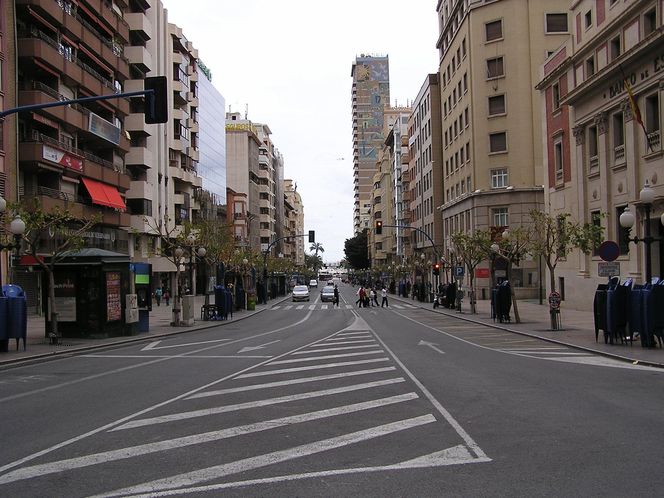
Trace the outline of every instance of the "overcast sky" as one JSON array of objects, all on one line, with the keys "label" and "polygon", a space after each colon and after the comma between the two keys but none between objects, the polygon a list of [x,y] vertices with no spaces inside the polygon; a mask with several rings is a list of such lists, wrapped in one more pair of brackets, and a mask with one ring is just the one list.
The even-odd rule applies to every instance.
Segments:
[{"label": "overcast sky", "polygon": [[274,142],[285,158],[285,177],[295,180],[304,204],[305,230],[316,230],[316,240],[324,246],[323,260],[327,262],[340,261],[344,256],[344,241],[352,236],[353,194],[351,100],[351,67],[356,55],[364,54],[389,55],[391,104],[405,105],[415,98],[427,74],[437,71],[438,55],[435,47],[438,27],[435,9],[436,0],[340,0],[329,2],[310,0],[162,0],[169,13],[169,21],[181,27],[185,36],[198,50],[200,59],[212,70],[212,82],[226,99],[227,108],[244,113],[248,106],[248,119],[270,125]]}]

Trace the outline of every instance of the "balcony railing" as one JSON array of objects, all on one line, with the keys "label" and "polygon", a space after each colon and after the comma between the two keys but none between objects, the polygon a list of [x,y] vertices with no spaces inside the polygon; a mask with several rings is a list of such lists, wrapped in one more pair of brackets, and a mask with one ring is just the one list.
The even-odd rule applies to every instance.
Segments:
[{"label": "balcony railing", "polygon": [[649,147],[649,152],[655,152],[661,150],[661,137],[660,132],[658,129],[657,131],[651,132],[647,134]]},{"label": "balcony railing", "polygon": [[595,155],[589,158],[589,173],[594,173],[598,171],[599,167],[599,156]]},{"label": "balcony railing", "polygon": [[622,145],[616,146],[614,149],[614,164],[621,164],[625,162],[625,148],[624,144]]}]

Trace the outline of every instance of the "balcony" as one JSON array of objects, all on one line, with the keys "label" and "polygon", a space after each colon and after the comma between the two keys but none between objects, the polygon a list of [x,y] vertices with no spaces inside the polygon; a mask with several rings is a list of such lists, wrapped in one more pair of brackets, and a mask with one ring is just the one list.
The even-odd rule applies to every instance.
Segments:
[{"label": "balcony", "polygon": [[190,146],[186,148],[186,155],[190,157],[191,159],[195,161],[199,161],[199,151],[193,147],[191,146]]},{"label": "balcony", "polygon": [[149,169],[153,164],[153,156],[152,152],[145,147],[131,147],[129,152],[125,156],[125,165],[143,166]]},{"label": "balcony", "polygon": [[186,119],[186,127],[189,128],[189,129],[191,133],[198,133],[199,131],[199,125],[198,121],[190,117]]},{"label": "balcony", "polygon": [[145,118],[143,113],[132,113],[127,116],[124,121],[124,126],[125,130],[132,132],[140,132],[146,135],[150,135],[149,131],[149,125],[145,125]]},{"label": "balcony", "polygon": [[139,46],[126,46],[124,52],[126,57],[130,64],[132,64],[138,68],[141,72],[146,73],[152,71],[153,65],[152,55],[150,53],[145,47]]},{"label": "balcony", "polygon": [[138,36],[144,41],[150,40],[153,36],[153,28],[147,16],[142,13],[125,13],[124,18],[128,25],[131,32]]},{"label": "balcony", "polygon": [[155,190],[153,185],[145,181],[131,181],[129,190],[126,193],[126,199],[146,199],[151,200],[155,198]]},{"label": "balcony", "polygon": [[[51,119],[60,121],[76,127],[81,130],[87,130],[87,127],[89,111],[81,106],[76,104],[68,106],[60,106],[43,109],[41,112]],[[33,82],[33,86],[34,90],[19,91],[19,106],[45,104],[66,99],[54,90],[38,82]]]}]

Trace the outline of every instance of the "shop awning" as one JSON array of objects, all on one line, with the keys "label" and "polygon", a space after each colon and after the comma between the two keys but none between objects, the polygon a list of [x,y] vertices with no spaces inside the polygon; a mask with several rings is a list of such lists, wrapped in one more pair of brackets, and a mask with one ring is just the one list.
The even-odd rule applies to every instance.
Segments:
[{"label": "shop awning", "polygon": [[92,199],[93,203],[125,211],[126,210],[126,206],[119,193],[116,187],[86,178],[81,178]]}]

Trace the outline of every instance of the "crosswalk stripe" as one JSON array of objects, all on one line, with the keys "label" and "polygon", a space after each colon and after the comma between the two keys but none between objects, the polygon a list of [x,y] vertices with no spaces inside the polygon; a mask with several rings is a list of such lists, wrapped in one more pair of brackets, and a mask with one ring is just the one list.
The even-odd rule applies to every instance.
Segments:
[{"label": "crosswalk stripe", "polygon": [[353,357],[365,355],[384,354],[384,350],[380,349],[379,350],[348,353],[332,355],[317,356],[313,357],[303,358],[299,358],[284,360],[275,361],[270,363],[271,365],[286,364],[311,361],[316,361],[324,359],[331,359],[349,357]]},{"label": "crosswalk stripe", "polygon": [[321,304],[321,309],[325,309],[324,310],[328,309],[328,305],[327,304],[323,304],[322,306]]},{"label": "crosswalk stripe", "polygon": [[312,353],[326,352],[333,351],[342,351],[346,350],[359,349],[370,348],[375,346],[375,344],[367,344],[365,345],[353,346],[335,347],[331,348],[315,349],[310,349],[299,351],[292,353],[294,355],[302,355]]},{"label": "crosswalk stripe", "polygon": [[300,310],[304,308],[304,305],[297,305],[296,308],[298,310]]},{"label": "crosswalk stripe", "polygon": [[232,462],[218,465],[156,480],[117,490],[112,491],[111,495],[116,496],[143,493],[152,493],[191,486],[229,475],[247,471],[305,456],[311,455],[376,438],[431,423],[436,422],[436,418],[430,414],[398,421],[327,439]]},{"label": "crosswalk stripe", "polygon": [[387,379],[377,381],[302,393],[236,404],[159,416],[142,419],[133,420],[112,429],[109,432],[117,431],[169,422],[178,421],[236,411],[308,399],[374,388],[399,383],[406,381],[402,376],[397,378]]},{"label": "crosswalk stripe", "polygon": [[42,464],[22,468],[6,474],[0,478],[0,483],[4,484],[39,476],[72,470],[149,454],[220,440],[310,421],[323,419],[377,408],[413,400],[419,397],[416,393],[411,393],[404,394],[316,411],[298,415],[289,416],[241,426],[171,439],[152,443],[148,443],[135,446]]},{"label": "crosswalk stripe", "polygon": [[319,345],[328,345],[333,346],[349,344],[375,343],[375,339],[371,338],[372,339],[352,340],[345,341],[331,342],[325,341],[318,344]]},{"label": "crosswalk stripe", "polygon": [[314,310],[316,306],[315,304],[311,304],[313,305],[309,305],[309,310]]},{"label": "crosswalk stripe", "polygon": [[346,309],[352,309],[353,307],[352,305],[348,304],[344,305],[346,306]]},{"label": "crosswalk stripe", "polygon": [[281,306],[279,305],[275,305],[274,307],[273,305],[271,309],[276,310],[281,308]]},{"label": "crosswalk stripe", "polygon": [[294,306],[290,305],[286,305],[285,307],[284,305],[284,310],[289,310]]},{"label": "crosswalk stripe", "polygon": [[337,379],[349,377],[394,371],[396,368],[395,366],[386,367],[333,374],[292,379],[284,381],[280,381],[229,388],[211,391],[207,391],[195,394],[184,399],[192,399],[254,390],[267,389],[275,387],[282,387],[282,386]]},{"label": "crosswalk stripe", "polygon": [[397,309],[404,309],[404,307],[400,305],[394,304],[392,306]]},{"label": "crosswalk stripe", "polygon": [[298,372],[302,371],[350,366],[390,361],[390,359],[386,357],[382,358],[357,361],[339,362],[332,363],[284,369],[280,369],[267,371],[247,373],[236,377],[237,379],[246,378],[265,376],[277,374]]}]

